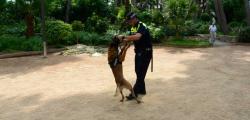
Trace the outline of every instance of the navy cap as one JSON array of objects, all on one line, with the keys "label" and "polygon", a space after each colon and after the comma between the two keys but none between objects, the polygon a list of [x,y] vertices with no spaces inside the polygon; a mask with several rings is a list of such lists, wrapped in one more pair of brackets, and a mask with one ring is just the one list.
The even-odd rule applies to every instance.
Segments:
[{"label": "navy cap", "polygon": [[129,12],[126,16],[126,21],[130,20],[137,17],[137,15],[135,13],[131,12]]}]

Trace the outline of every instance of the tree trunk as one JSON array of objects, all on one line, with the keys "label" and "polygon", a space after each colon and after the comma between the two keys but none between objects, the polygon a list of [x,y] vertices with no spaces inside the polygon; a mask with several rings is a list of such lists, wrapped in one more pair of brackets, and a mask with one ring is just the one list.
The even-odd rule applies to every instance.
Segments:
[{"label": "tree trunk", "polygon": [[217,19],[219,24],[221,28],[223,33],[226,34],[229,32],[228,25],[227,27],[227,22],[225,14],[223,8],[222,0],[214,0],[215,10]]},{"label": "tree trunk", "polygon": [[130,11],[130,4],[129,0],[125,0],[125,15],[127,15]]},{"label": "tree trunk", "polygon": [[250,25],[250,1],[248,0],[244,0],[245,4],[246,14],[246,20],[249,27]]},{"label": "tree trunk", "polygon": [[25,36],[26,34],[26,38],[28,38],[34,35],[34,17],[31,13],[27,13],[27,15],[25,17],[26,27],[27,25]]},{"label": "tree trunk", "polygon": [[69,23],[67,22],[69,22],[69,18],[71,6],[71,0],[67,0],[67,4],[65,18],[65,22]]},{"label": "tree trunk", "polygon": [[46,41],[45,28],[46,30],[45,25],[45,0],[40,0],[41,8],[41,20],[42,22],[41,29],[43,44],[44,52],[43,56],[44,54],[44,57],[47,57],[47,48],[46,46],[47,42]]}]

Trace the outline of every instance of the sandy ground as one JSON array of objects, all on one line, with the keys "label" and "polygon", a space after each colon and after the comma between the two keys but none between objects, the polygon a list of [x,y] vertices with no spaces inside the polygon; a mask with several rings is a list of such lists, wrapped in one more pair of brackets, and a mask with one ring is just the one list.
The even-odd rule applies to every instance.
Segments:
[{"label": "sandy ground", "polygon": [[[87,54],[70,56],[50,55],[46,60],[39,56],[5,59],[0,61],[0,120],[250,120],[250,46],[218,46],[213,48],[188,49],[164,47],[156,47],[154,51],[154,73],[148,72],[146,80],[147,91],[147,95],[143,97],[144,103],[138,104],[134,101],[128,101],[120,103],[121,96],[114,97],[115,83],[110,69],[107,63],[107,55],[96,57],[92,57]],[[135,83],[133,46],[128,52],[124,65],[124,73],[126,78],[133,84]],[[128,95],[128,90],[124,92]]]}]

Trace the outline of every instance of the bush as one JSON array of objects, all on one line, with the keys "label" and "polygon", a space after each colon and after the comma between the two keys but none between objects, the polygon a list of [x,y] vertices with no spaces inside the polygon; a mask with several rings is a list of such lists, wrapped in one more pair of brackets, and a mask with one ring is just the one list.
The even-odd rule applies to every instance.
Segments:
[{"label": "bush", "polygon": [[86,30],[90,32],[95,32],[101,34],[105,33],[108,29],[108,26],[109,22],[107,18],[103,18],[98,16],[94,13],[93,12],[92,16],[87,19],[86,24]]},{"label": "bush", "polygon": [[208,13],[202,13],[200,17],[201,20],[205,22],[209,22],[211,19],[211,18]]},{"label": "bush", "polygon": [[148,24],[152,23],[152,16],[149,11],[142,11],[144,12],[139,12],[137,15],[139,19],[140,20],[145,23]]},{"label": "bush", "polygon": [[164,20],[165,21],[163,16],[161,12],[158,10],[153,10],[152,13],[152,22],[156,24],[157,25],[164,24]]},{"label": "bush", "polygon": [[176,35],[176,31],[174,27],[170,25],[169,25],[165,28],[165,32],[166,36],[175,36]]},{"label": "bush", "polygon": [[239,35],[240,31],[245,28],[243,27],[247,25],[247,24],[243,22],[241,22],[233,21],[234,22],[230,22],[228,25],[230,30],[230,34],[233,35]]},{"label": "bush", "polygon": [[79,21],[76,20],[72,22],[72,30],[75,31],[83,31],[84,27],[84,24],[80,21]]},{"label": "bush", "polygon": [[6,35],[2,35],[1,37],[0,35],[0,52],[5,51],[38,51],[42,50],[43,46],[42,45],[42,41],[40,37],[34,37],[27,39],[23,36],[22,37]]},{"label": "bush", "polygon": [[15,35],[21,36],[22,35],[26,32],[25,31],[26,28],[24,23],[14,23],[16,24],[8,25],[0,25],[0,35],[6,34]]},{"label": "bush", "polygon": [[194,28],[195,28],[198,34],[208,34],[209,32],[209,23],[205,22],[198,22],[200,21],[196,22],[194,20],[194,24],[193,22],[194,26]]},{"label": "bush", "polygon": [[250,43],[250,27],[247,27],[241,31],[239,35],[239,42]]},{"label": "bush", "polygon": [[72,35],[68,37],[66,41],[68,41],[67,45],[68,44],[72,44],[79,43],[87,45],[95,46],[96,45],[108,45],[108,43],[112,40],[112,36],[114,36],[110,34],[106,34],[100,35],[96,33],[82,32],[73,32],[73,34],[70,34]]},{"label": "bush", "polygon": [[65,39],[70,36],[72,32],[72,28],[70,24],[64,23],[65,22],[58,20],[54,20],[56,21],[48,21],[46,25],[46,33],[48,41],[48,44],[52,45],[52,44],[54,45],[59,44],[63,44]]},{"label": "bush", "polygon": [[154,24],[152,24],[149,26],[147,27],[149,28],[153,43],[154,42],[160,42],[163,37],[165,36],[165,32],[163,27],[161,26],[157,27],[156,28]]},{"label": "bush", "polygon": [[125,18],[123,17],[126,16],[125,13],[125,6],[122,6],[118,8],[118,12],[116,18],[121,21]]},{"label": "bush", "polygon": [[29,40],[24,40],[23,44],[22,42],[21,50],[28,51],[38,51],[42,50],[43,47],[42,40],[40,37],[33,37],[31,38],[27,39]]},{"label": "bush", "polygon": [[190,20],[189,21],[185,21],[185,28],[182,34],[185,36],[195,36],[193,35],[197,34],[197,30],[196,32],[197,29],[194,22]]}]

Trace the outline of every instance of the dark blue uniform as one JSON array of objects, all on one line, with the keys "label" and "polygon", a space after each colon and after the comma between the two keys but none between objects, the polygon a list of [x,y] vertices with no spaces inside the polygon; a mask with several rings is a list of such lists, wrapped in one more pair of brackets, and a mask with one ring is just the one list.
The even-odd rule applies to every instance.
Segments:
[{"label": "dark blue uniform", "polygon": [[134,41],[135,51],[135,69],[136,75],[137,77],[136,82],[133,88],[136,96],[139,94],[145,95],[146,94],[145,81],[144,81],[147,71],[150,61],[152,57],[152,46],[151,37],[149,31],[143,23],[139,22],[135,25],[135,26],[131,28],[130,32],[133,34],[139,33],[143,35],[141,37],[139,40]]}]

